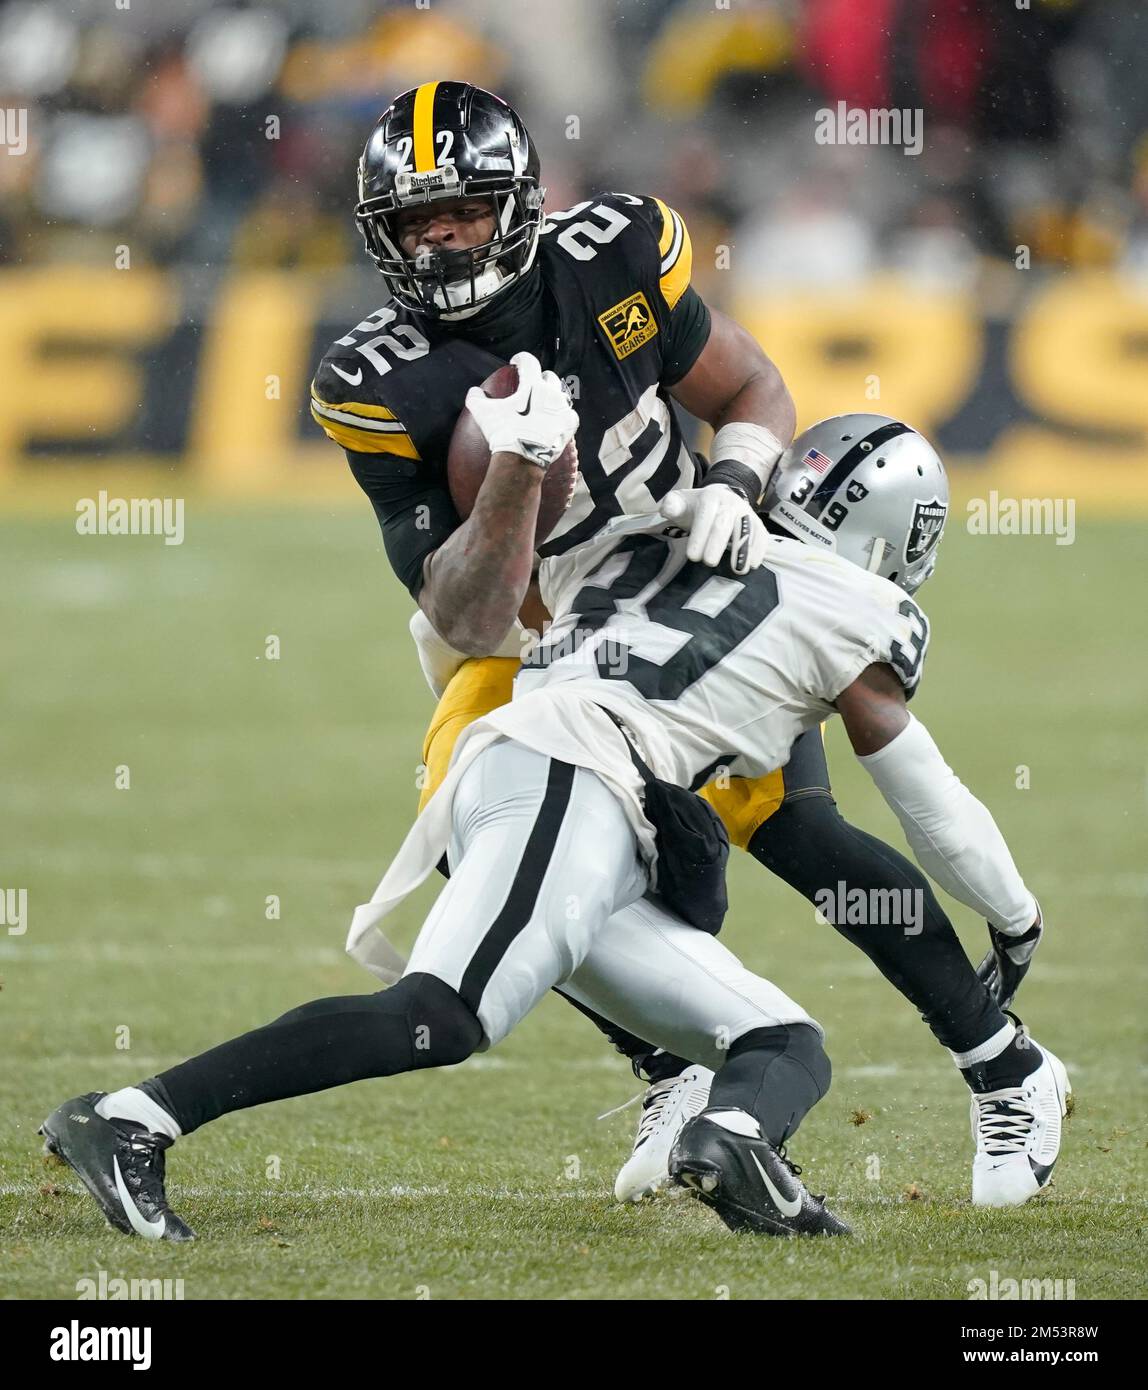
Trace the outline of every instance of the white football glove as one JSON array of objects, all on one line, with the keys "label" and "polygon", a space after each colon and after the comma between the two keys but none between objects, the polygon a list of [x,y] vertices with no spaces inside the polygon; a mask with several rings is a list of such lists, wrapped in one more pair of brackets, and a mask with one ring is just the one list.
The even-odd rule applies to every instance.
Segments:
[{"label": "white football glove", "polygon": [[687,558],[715,568],[728,553],[732,571],[736,574],[745,574],[761,565],[766,555],[770,538],[764,525],[744,496],[723,484],[715,483],[707,486],[671,492],[661,501],[659,509],[666,519],[680,524],[688,533]]},{"label": "white football glove", "polygon": [[465,403],[483,435],[492,453],[510,452],[543,469],[560,456],[577,431],[579,419],[559,378],[551,371],[543,372],[537,358],[525,351],[512,356],[511,363],[518,371],[518,387],[511,396],[500,398],[489,397],[477,385],[468,391]]}]

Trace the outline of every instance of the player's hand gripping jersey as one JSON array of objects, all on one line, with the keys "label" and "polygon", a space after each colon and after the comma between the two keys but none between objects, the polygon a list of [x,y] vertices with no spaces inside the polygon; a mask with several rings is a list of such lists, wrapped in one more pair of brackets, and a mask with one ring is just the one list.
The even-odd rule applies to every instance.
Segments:
[{"label": "player's hand gripping jersey", "polygon": [[499,341],[499,355],[465,338],[466,324],[439,324],[392,303],[367,318],[329,348],[312,383],[312,413],[328,435],[346,449],[353,472],[376,508],[392,568],[415,597],[421,589],[425,559],[461,525],[447,489],[445,463],[450,438],[469,388],[482,382],[516,350],[529,350],[569,385],[579,413],[580,478],[570,507],[540,551],[544,555],[562,555],[594,538],[606,522],[623,514],[649,513],[671,490],[692,486],[698,473],[672,409],[668,389],[690,371],[708,338],[711,318],[702,300],[689,287],[693,251],[680,216],[655,198],[614,193],[548,216],[538,245],[539,302],[523,315],[523,337]]}]

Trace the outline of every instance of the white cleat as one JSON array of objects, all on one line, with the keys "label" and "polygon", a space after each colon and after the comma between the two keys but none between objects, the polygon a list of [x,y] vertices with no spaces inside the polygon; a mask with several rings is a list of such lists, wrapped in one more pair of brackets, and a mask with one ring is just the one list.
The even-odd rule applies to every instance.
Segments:
[{"label": "white cleat", "polygon": [[668,1162],[671,1149],[684,1124],[706,1108],[714,1073],[701,1065],[692,1065],[678,1075],[650,1085],[642,1101],[642,1108],[632,1154],[620,1170],[615,1181],[615,1197],[618,1202],[638,1202],[661,1191],[669,1183]]},{"label": "white cleat", "polygon": [[1047,1186],[1060,1149],[1062,1126],[1071,1089],[1064,1064],[1043,1047],[1041,1066],[1018,1086],[972,1096],[971,1113],[972,1129],[977,1148],[972,1171],[972,1205],[986,1207],[1019,1206]]}]

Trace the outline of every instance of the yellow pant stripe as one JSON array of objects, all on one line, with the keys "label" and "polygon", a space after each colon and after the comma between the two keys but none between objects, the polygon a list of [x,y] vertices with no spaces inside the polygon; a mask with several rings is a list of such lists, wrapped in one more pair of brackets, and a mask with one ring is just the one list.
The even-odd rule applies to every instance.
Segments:
[{"label": "yellow pant stripe", "polygon": [[424,776],[419,805],[420,812],[445,777],[457,739],[469,724],[510,701],[515,677],[521,663],[516,658],[470,658],[455,674],[439,702],[424,740],[423,751]]}]

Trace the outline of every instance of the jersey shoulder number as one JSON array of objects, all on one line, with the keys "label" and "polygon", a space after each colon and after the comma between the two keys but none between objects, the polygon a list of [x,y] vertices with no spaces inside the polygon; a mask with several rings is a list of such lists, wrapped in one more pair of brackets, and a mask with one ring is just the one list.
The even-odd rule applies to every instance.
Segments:
[{"label": "jersey shoulder number", "polygon": [[912,697],[919,685],[930,636],[930,626],[925,614],[913,600],[906,596],[899,603],[897,608],[898,624],[902,631],[889,642],[888,661],[903,684],[907,699]]},{"label": "jersey shoulder number", "polygon": [[613,192],[546,216],[542,231],[567,255],[581,264],[603,257],[620,262],[619,270],[628,271],[640,290],[656,290],[666,311],[672,310],[688,287],[692,271],[692,245],[682,217],[658,198]]},{"label": "jersey shoulder number", "polygon": [[311,386],[311,415],[330,438],[347,449],[363,453],[387,453],[416,460],[421,456],[411,435],[394,408],[393,373],[403,365],[428,357],[433,347],[423,332],[394,306],[386,306],[359,323],[326,351]]}]

